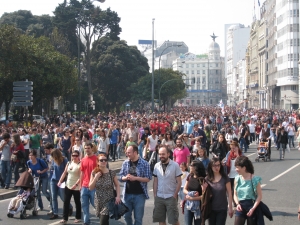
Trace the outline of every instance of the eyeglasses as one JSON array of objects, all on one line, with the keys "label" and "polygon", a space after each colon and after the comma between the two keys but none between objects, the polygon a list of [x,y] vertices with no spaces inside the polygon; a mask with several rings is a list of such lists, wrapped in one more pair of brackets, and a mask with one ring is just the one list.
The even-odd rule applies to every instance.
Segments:
[{"label": "eyeglasses", "polygon": [[72,157],[79,157],[79,155],[72,155]]},{"label": "eyeglasses", "polygon": [[220,167],[222,165],[218,164],[214,164],[216,165],[213,165],[213,167]]},{"label": "eyeglasses", "polygon": [[105,159],[100,159],[99,162],[107,162],[109,160]]}]

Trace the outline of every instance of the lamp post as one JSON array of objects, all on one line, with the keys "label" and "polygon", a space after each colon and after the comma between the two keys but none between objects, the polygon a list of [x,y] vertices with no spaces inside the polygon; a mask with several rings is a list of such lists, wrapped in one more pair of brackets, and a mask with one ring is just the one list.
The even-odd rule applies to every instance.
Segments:
[{"label": "lamp post", "polygon": [[184,81],[188,79],[177,78],[173,78],[175,79],[171,79],[166,81],[160,86],[159,93],[159,110],[160,108],[160,99],[162,98],[160,98],[162,87],[169,82],[179,80],[184,80]]},{"label": "lamp post", "polygon": [[151,96],[152,102],[152,114],[154,111],[154,24],[155,18],[153,18],[152,21],[152,92]]},{"label": "lamp post", "polygon": [[[161,76],[160,67],[161,57],[166,50],[171,47],[181,47],[182,45],[183,44],[178,44],[176,45],[172,45],[168,46],[165,48],[164,49],[161,53],[159,57],[159,80],[158,84],[159,82],[159,88],[160,86],[160,80]],[[160,110],[160,97],[159,99],[159,112]]]},{"label": "lamp post", "polygon": [[96,1],[101,2],[99,3],[103,3],[106,1],[104,0],[94,0],[86,2],[83,6],[79,12],[78,31],[77,48],[78,46],[78,80],[79,96],[79,114],[79,119],[80,121],[81,111],[81,78],[80,73],[81,75],[80,68],[81,70],[80,63],[80,32],[81,18],[80,18],[82,13],[85,8],[86,5],[90,3],[92,3]]}]

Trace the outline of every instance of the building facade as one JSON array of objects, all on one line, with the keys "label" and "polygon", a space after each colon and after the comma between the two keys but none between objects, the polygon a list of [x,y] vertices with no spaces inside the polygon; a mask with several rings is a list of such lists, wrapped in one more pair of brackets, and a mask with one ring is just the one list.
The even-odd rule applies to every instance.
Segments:
[{"label": "building facade", "polygon": [[187,106],[213,105],[217,105],[224,96],[224,93],[222,93],[222,83],[224,76],[224,58],[220,56],[220,47],[215,41],[216,36],[212,35],[213,41],[209,46],[209,50],[208,54],[196,55],[191,53],[187,53],[180,56],[180,57],[173,61],[173,69],[181,72],[186,75],[184,78],[187,85],[187,97],[178,101],[177,104]]},{"label": "building facade", "polygon": [[250,27],[245,27],[244,25],[240,24],[238,25],[233,25],[228,28],[227,37],[226,49],[227,53],[226,52],[227,57],[226,66],[227,70],[224,72],[226,72],[227,84],[228,105],[233,105],[235,96],[236,96],[237,90],[237,83],[235,79],[236,78],[236,74],[234,73],[234,69],[237,65],[238,61],[245,58],[246,51],[247,47],[247,44],[249,40],[250,32]]}]

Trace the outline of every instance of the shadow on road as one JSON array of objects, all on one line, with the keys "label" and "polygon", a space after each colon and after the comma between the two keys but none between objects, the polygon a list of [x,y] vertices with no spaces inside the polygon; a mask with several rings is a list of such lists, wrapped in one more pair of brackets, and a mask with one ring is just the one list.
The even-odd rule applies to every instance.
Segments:
[{"label": "shadow on road", "polygon": [[294,213],[290,213],[279,211],[273,211],[271,212],[273,216],[284,216],[293,217],[297,217],[298,214]]}]

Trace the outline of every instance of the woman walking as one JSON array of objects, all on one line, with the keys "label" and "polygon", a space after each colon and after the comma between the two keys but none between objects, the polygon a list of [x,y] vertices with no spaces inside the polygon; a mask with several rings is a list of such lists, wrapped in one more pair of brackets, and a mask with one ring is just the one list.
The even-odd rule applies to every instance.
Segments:
[{"label": "woman walking", "polygon": [[[57,200],[58,194],[63,202],[64,202],[64,192],[63,188],[60,187],[59,182],[60,179],[68,163],[68,159],[64,158],[60,150],[58,149],[53,149],[51,153],[52,160],[51,169],[53,171],[52,176],[50,179],[51,198],[52,204],[53,210],[52,208],[52,213],[50,216],[50,220],[57,219],[58,217],[58,202]],[[69,208],[69,210],[70,214],[68,215],[72,214],[72,206],[70,203]]]},{"label": "woman walking", "polygon": [[[227,210],[230,217],[230,219],[233,215],[232,202],[232,197],[230,181],[227,175],[225,174],[223,166],[219,158],[213,158],[210,162],[207,170],[208,174],[205,179],[207,183],[204,183],[202,186],[205,192],[207,185],[210,185],[212,192],[212,208],[209,219],[209,225],[225,225],[227,217]],[[226,199],[228,195],[228,200]]]},{"label": "woman walking", "polygon": [[255,225],[257,224],[253,216],[254,213],[262,198],[261,182],[261,178],[258,176],[254,176],[254,170],[253,166],[251,162],[246,156],[241,156],[236,159],[235,163],[236,171],[240,175],[235,178],[235,182],[234,199],[237,204],[235,216],[235,220],[234,225],[244,225],[247,220],[247,225]]},{"label": "woman walking", "polygon": [[66,128],[63,132],[63,135],[60,140],[60,144],[62,151],[63,155],[69,160],[70,160],[70,155],[72,146],[71,145],[71,140],[70,131],[67,129]]},{"label": "woman walking", "polygon": [[106,137],[105,130],[103,129],[98,128],[97,131],[99,131],[99,136],[96,141],[97,141],[98,145],[98,153],[104,153],[108,155],[109,147],[110,143],[109,138]]},{"label": "woman walking", "polygon": [[67,180],[65,186],[65,197],[63,207],[63,219],[59,222],[62,223],[67,223],[69,215],[69,208],[72,195],[74,198],[75,203],[76,207],[76,214],[74,223],[79,223],[81,219],[81,212],[80,191],[80,151],[76,150],[72,152],[72,159],[71,163],[68,163],[58,183],[58,187],[59,186],[63,183],[66,176],[67,176]]},{"label": "woman walking", "polygon": [[24,164],[25,152],[24,145],[22,144],[21,139],[19,134],[15,134],[12,136],[13,142],[11,146],[11,149],[12,153],[15,157],[15,161],[12,161],[12,167],[14,171],[14,175],[15,185],[19,179],[19,171],[20,165],[21,167],[23,162]]},{"label": "woman walking", "polygon": [[48,166],[45,161],[39,158],[37,158],[37,151],[34,149],[29,151],[29,159],[30,159],[27,163],[28,168],[28,172],[32,174],[33,176],[38,177],[39,177],[39,187],[37,193],[38,207],[40,207],[36,210],[43,210],[43,204],[41,196],[41,189],[42,191],[42,192],[50,203],[50,195],[48,191],[47,192],[48,184],[48,176],[47,172],[48,170]]},{"label": "woman walking", "polygon": [[280,156],[280,160],[284,159],[285,155],[285,151],[288,143],[288,134],[285,130],[284,127],[281,127],[277,135],[278,135],[277,138],[277,147],[278,145],[280,152],[279,150]]},{"label": "woman walking", "polygon": [[228,154],[229,149],[228,145],[225,139],[225,136],[223,134],[219,134],[217,142],[214,143],[212,148],[212,152],[214,156],[215,157],[220,158],[218,159],[223,160],[226,156],[227,152]]},{"label": "woman walking", "polygon": [[200,215],[201,214],[200,209],[201,207],[200,202],[202,194],[202,190],[200,180],[201,177],[203,180],[206,175],[205,169],[203,163],[197,160],[193,160],[191,163],[190,168],[190,174],[188,177],[184,187],[183,192],[186,196],[185,199],[188,201],[185,203],[184,214],[185,224],[188,225],[199,225],[201,224],[201,220]]},{"label": "woman walking", "polygon": [[[111,199],[115,197],[115,203],[118,204],[120,203],[120,186],[115,171],[109,170],[106,165],[108,160],[105,154],[99,154],[98,159],[98,165],[93,171],[91,175],[89,185],[89,189],[92,190],[96,189],[95,196],[95,200],[96,216],[100,218],[100,225],[109,225],[109,215],[108,204]],[[114,190],[116,190],[116,196],[114,196]]]}]

